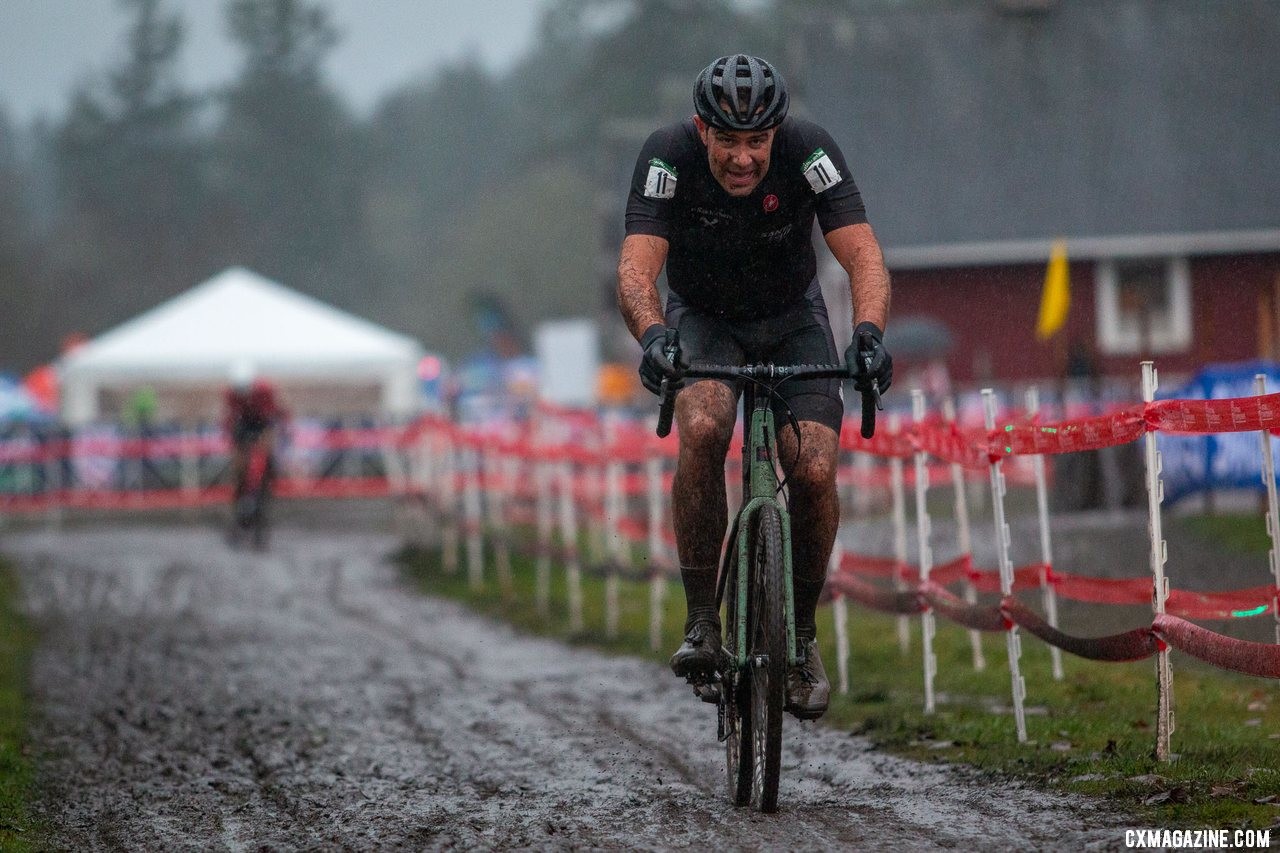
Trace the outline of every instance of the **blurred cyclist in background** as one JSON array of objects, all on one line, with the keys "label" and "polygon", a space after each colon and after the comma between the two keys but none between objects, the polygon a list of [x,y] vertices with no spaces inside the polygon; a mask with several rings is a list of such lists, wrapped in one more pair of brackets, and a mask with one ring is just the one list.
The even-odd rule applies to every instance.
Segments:
[{"label": "blurred cyclist in background", "polygon": [[275,468],[273,452],[278,428],[288,417],[278,401],[275,388],[267,381],[257,376],[255,367],[249,361],[237,361],[231,368],[225,400],[224,426],[232,446],[231,468],[233,481],[233,526],[242,526],[247,510],[246,501],[252,501],[257,509],[257,497],[269,494]]}]

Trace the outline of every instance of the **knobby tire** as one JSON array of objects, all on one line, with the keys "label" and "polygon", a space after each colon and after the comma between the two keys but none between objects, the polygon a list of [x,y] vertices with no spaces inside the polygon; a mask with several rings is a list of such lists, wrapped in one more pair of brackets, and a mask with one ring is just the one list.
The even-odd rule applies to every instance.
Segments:
[{"label": "knobby tire", "polygon": [[781,760],[782,722],[785,700],[787,662],[784,577],[781,518],[777,506],[765,505],[759,509],[753,522],[749,552],[751,573],[748,615],[750,717],[751,753],[752,760],[751,807],[768,814],[776,811]]},{"label": "knobby tire", "polygon": [[[726,750],[727,794],[736,807],[750,804],[753,770],[749,682],[745,671],[737,671],[732,663],[728,668],[731,674],[724,683],[725,696]],[[736,552],[736,537],[732,537],[726,567],[724,598],[726,603],[725,634],[725,646],[728,656],[735,661],[738,653],[737,622],[738,616],[737,588],[739,567]]]}]

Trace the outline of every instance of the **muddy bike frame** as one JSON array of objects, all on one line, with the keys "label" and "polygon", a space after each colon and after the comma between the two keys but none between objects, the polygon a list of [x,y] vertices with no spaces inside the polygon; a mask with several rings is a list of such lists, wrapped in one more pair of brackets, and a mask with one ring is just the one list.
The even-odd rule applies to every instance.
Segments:
[{"label": "muddy bike frame", "polygon": [[[736,806],[749,804],[763,812],[776,811],[785,673],[798,662],[795,621],[790,515],[782,499],[777,464],[776,425],[771,403],[781,382],[798,379],[851,378],[845,365],[772,365],[727,366],[698,364],[685,371],[684,378],[743,382],[743,503],[734,518],[719,580],[716,608],[728,603],[730,645],[718,686],[695,683],[695,691],[718,705],[718,739],[725,743],[730,794]],[[662,382],[658,435],[664,438],[670,431],[676,393],[667,379]],[[875,385],[863,396],[862,433],[867,438],[873,433],[879,389]],[[777,607],[785,630],[785,669],[769,659],[776,656]],[[780,548],[767,542],[773,531],[765,532],[766,520],[776,512]],[[678,333],[669,331],[665,351],[674,364],[678,359]],[[762,578],[755,572],[763,550],[764,574],[775,575],[780,567],[782,578]]]}]

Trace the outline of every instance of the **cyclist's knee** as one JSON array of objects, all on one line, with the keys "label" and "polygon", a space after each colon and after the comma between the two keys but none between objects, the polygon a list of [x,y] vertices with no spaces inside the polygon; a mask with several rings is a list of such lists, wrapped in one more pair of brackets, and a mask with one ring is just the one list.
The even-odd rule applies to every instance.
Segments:
[{"label": "cyclist's knee", "polygon": [[788,471],[788,479],[794,491],[801,492],[806,496],[817,496],[834,491],[836,486],[837,458],[823,454],[806,454]]},{"label": "cyclist's knee", "polygon": [[722,457],[727,450],[732,436],[733,424],[726,425],[723,420],[710,413],[702,412],[695,412],[682,419],[680,437],[682,455],[691,454],[699,456]]},{"label": "cyclist's knee", "polygon": [[691,454],[697,456],[708,455],[723,458],[732,437],[736,421],[735,398],[731,391],[718,383],[698,383],[682,391],[678,399],[677,417],[680,433],[681,455]]}]

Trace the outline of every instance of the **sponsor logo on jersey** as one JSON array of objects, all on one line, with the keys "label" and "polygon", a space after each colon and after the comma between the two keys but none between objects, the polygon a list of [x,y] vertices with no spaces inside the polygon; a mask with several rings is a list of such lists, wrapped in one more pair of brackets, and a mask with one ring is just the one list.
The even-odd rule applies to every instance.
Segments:
[{"label": "sponsor logo on jersey", "polygon": [[670,199],[674,197],[676,190],[677,178],[676,169],[658,158],[652,158],[649,162],[649,169],[645,185],[644,196],[657,199]]},{"label": "sponsor logo on jersey", "polygon": [[779,200],[777,195],[773,194],[767,194],[763,200],[763,210],[770,213],[776,211],[779,206]]},{"label": "sponsor logo on jersey", "polygon": [[793,223],[789,223],[781,227],[765,232],[760,235],[763,241],[771,243],[780,243],[790,234],[793,229]]},{"label": "sponsor logo on jersey", "polygon": [[820,147],[814,151],[802,166],[802,170],[811,187],[815,193],[821,193],[841,182],[842,176],[830,158]]}]

